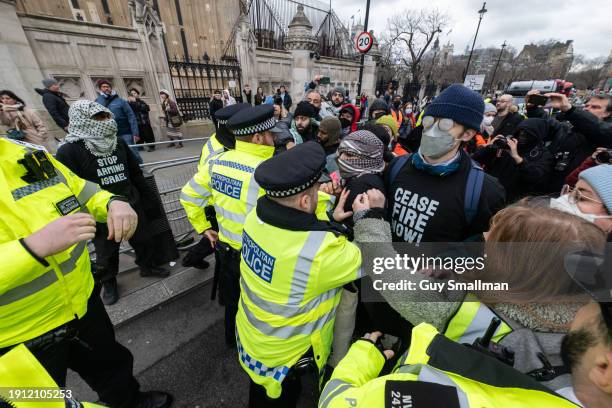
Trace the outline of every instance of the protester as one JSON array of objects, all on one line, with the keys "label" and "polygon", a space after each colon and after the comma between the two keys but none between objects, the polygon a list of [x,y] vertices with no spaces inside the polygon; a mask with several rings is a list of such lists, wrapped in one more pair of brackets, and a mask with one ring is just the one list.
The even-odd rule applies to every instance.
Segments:
[{"label": "protester", "polygon": [[492,134],[489,135],[493,137],[500,135],[508,136],[514,134],[518,125],[524,118],[516,112],[511,112],[511,110],[513,99],[512,95],[505,94],[498,98],[496,105],[497,110],[497,114],[493,120],[492,125],[494,129]]},{"label": "protester", "polygon": [[252,106],[253,103],[253,97],[251,88],[249,84],[246,84],[242,92],[244,94],[245,98],[245,102]]},{"label": "protester", "polygon": [[[391,163],[388,173],[388,207],[394,239],[401,242],[459,242],[480,234],[488,229],[490,218],[504,206],[505,196],[503,188],[493,177],[485,174],[481,185],[473,184],[473,177],[469,177],[471,172],[482,172],[461,148],[461,144],[470,140],[476,133],[482,123],[484,104],[480,95],[457,83],[445,89],[427,108],[423,122],[423,134],[420,149],[410,156],[403,156]],[[429,211],[419,211],[416,206],[417,196],[421,203],[427,203]],[[469,200],[475,195],[479,200]]]},{"label": "protester", "polygon": [[399,136],[397,123],[394,118],[390,115],[380,116],[376,121],[375,124],[383,127],[387,132],[389,136],[391,145],[390,147],[392,152],[397,155],[402,155],[408,152],[402,147],[398,141]]},{"label": "protester", "polygon": [[342,106],[339,112],[339,118],[342,125],[342,137],[346,137],[348,134],[357,130],[357,124],[360,118],[360,112],[359,108],[352,104],[346,104]]},{"label": "protester", "polygon": [[209,104],[209,112],[215,127],[215,131],[219,130],[219,125],[215,115],[218,110],[223,109],[224,105],[222,99],[221,90],[215,90],[212,99]]},{"label": "protester", "polygon": [[493,122],[497,114],[497,110],[496,106],[491,103],[485,103],[485,107],[483,121],[481,128],[481,133],[484,139],[488,140],[494,132]]},{"label": "protester", "polygon": [[334,116],[338,117],[341,109],[345,103],[346,99],[346,89],[341,86],[337,86],[330,92],[329,102],[325,102],[322,106],[330,113]]},{"label": "protester", "polygon": [[610,310],[610,303],[598,302],[591,302],[582,307],[576,314],[569,332],[563,339],[561,347],[561,356],[566,367],[572,371],[572,386],[558,391],[571,401],[582,407],[593,408],[604,408],[612,406],[612,348],[612,314]]},{"label": "protester", "polygon": [[574,187],[578,180],[580,173],[585,170],[600,164],[612,164],[612,149],[608,149],[600,147],[595,150],[592,155],[583,161],[579,167],[574,170],[566,177],[565,182],[568,186]]},{"label": "protester", "polygon": [[[99,79],[96,84],[100,94],[95,101],[107,108],[113,113],[113,117],[117,125],[117,137],[123,138],[127,145],[131,146],[140,140],[138,125],[136,117],[128,102],[119,96],[113,88],[110,82],[104,79]],[[138,151],[135,147],[130,147],[140,164],[144,163]]]},{"label": "protester", "polygon": [[[150,109],[149,105],[140,98],[140,93],[137,89],[133,88],[130,91],[130,95],[128,99],[130,106],[135,113],[138,125],[140,140],[136,143],[154,143],[155,139],[149,116]],[[148,146],[147,150],[152,151],[156,150],[154,145],[152,146]]]},{"label": "protester", "polygon": [[222,95],[223,107],[225,107],[233,105],[237,103],[234,97],[232,96],[231,95],[228,89],[224,89],[222,92]]},{"label": "protester", "polygon": [[383,99],[377,99],[372,102],[369,113],[368,118],[369,121],[375,121],[381,117],[385,115],[389,115],[390,111],[388,106]]},{"label": "protester", "polygon": [[550,179],[553,169],[553,158],[551,153],[545,148],[544,141],[550,139],[549,132],[556,130],[550,126],[550,121],[546,119],[530,118],[520,123],[517,128],[516,134],[511,137],[500,135],[491,138],[486,146],[481,147],[472,155],[472,159],[480,163],[488,174],[497,178],[506,190],[506,199],[510,203],[529,195],[538,195],[550,193]]},{"label": "protester", "polygon": [[358,130],[363,130],[368,131],[372,133],[382,141],[384,147],[383,154],[383,159],[386,165],[392,161],[396,156],[391,151],[393,145],[393,141],[392,137],[385,127],[377,124],[366,123]]},{"label": "protester", "polygon": [[362,114],[363,117],[368,116],[369,103],[367,93],[363,92],[360,97],[359,100],[359,106],[361,110]]},{"label": "protester", "polygon": [[586,170],[579,174],[579,179],[574,187],[564,186],[560,197],[551,199],[550,206],[561,211],[575,215],[588,221],[592,222],[603,230],[608,233],[612,233],[612,164],[602,164]]},{"label": "protester", "polygon": [[[178,140],[177,148],[183,148],[182,139],[182,128],[183,120],[179,111],[178,106],[175,101],[170,98],[170,94],[168,90],[162,89],[160,92],[160,97],[162,100],[162,110],[164,114],[164,119],[166,123],[167,132],[166,135],[172,141]],[[175,146],[175,143],[171,143],[166,147],[171,148]]]},{"label": "protester", "polygon": [[[587,253],[600,254],[605,242],[605,234],[596,226],[577,217],[549,208],[537,202],[522,202],[502,210],[493,217],[490,230],[485,235],[485,252],[487,256],[484,267],[466,275],[450,272],[452,279],[471,281],[506,282],[509,289],[505,291],[480,291],[471,295],[463,291],[444,291],[414,290],[407,297],[404,291],[385,290],[380,292],[387,302],[412,324],[429,323],[451,340],[471,344],[487,330],[493,318],[500,317],[501,323],[492,340],[499,345],[514,350],[514,368],[523,373],[560,366],[559,343],[585,298],[578,296],[577,287],[565,270],[566,255],[574,253]],[[391,245],[381,246],[381,242],[392,242],[390,225],[383,219],[384,195],[373,190],[356,199],[353,209],[355,222],[355,241],[361,249],[364,260],[375,258],[394,258],[396,253]],[[426,281],[430,283],[441,280],[420,273],[408,273],[403,269],[384,268],[384,282],[412,281],[418,289]],[[539,380],[555,391],[569,385],[571,379],[562,372]],[[373,279],[377,276],[371,268],[365,270]]]},{"label": "protester", "polygon": [[393,118],[397,123],[398,128],[402,127],[403,120],[403,116],[401,104],[402,104],[402,100],[401,95],[395,95],[390,106],[390,113]]},{"label": "protester", "polygon": [[309,141],[316,140],[318,132],[318,126],[313,123],[313,120],[316,114],[315,107],[306,101],[301,101],[297,106],[294,112],[291,124],[291,133],[293,136],[295,144],[300,144]]},{"label": "protester", "polygon": [[284,106],[281,98],[277,96],[273,98],[274,115],[275,121],[285,121],[289,126],[292,121],[293,116]]},{"label": "protester", "polygon": [[282,103],[282,104],[287,111],[289,111],[292,105],[292,101],[291,97],[287,91],[286,87],[283,85],[281,85],[278,91],[277,96],[281,97]]},{"label": "protester", "polygon": [[6,136],[11,139],[18,140],[42,146],[48,151],[52,153],[55,151],[55,145],[49,137],[47,133],[47,129],[41,119],[36,113],[25,106],[25,102],[10,90],[0,90],[0,123],[7,127]]},{"label": "protester", "polygon": [[404,104],[403,109],[404,118],[403,122],[402,127],[406,127],[410,129],[411,131],[416,125],[416,119],[415,114],[413,108],[413,104],[410,100]]},{"label": "protester", "polygon": [[[167,277],[170,271],[160,266],[176,257],[176,249],[172,241],[170,251],[165,247],[166,243],[156,234],[152,232],[150,223],[161,216],[161,204],[156,194],[147,184],[137,161],[122,138],[116,138],[117,126],[108,109],[95,102],[80,100],[72,105],[69,112],[70,118],[69,133],[65,139],[66,143],[59,148],[56,158],[80,177],[100,185],[103,189],[126,198],[138,214],[138,227],[129,242],[136,255],[135,263],[139,266],[141,277]],[[119,243],[107,239],[109,232],[106,224],[98,223],[93,241],[96,251],[95,279],[102,284],[102,301],[108,305],[116,303],[119,297],[116,278],[119,271]]]},{"label": "protester", "polygon": [[313,89],[307,91],[305,100],[309,102],[310,104],[314,106],[316,114],[314,119],[319,122],[320,122],[322,118],[332,116],[329,112],[322,108],[323,103],[321,93]]},{"label": "protester", "polygon": [[254,100],[256,106],[264,103],[266,98],[266,97],[261,87],[257,87],[257,91],[255,95]]},{"label": "protester", "polygon": [[[339,179],[338,171],[337,156],[337,150],[340,143],[341,129],[341,124],[338,118],[331,116],[322,119],[319,126],[317,137],[318,142],[322,145],[326,155],[326,163],[324,171],[325,176],[333,180],[332,177]],[[336,176],[332,176],[335,172]]]},{"label": "protester", "polygon": [[68,113],[69,105],[66,101],[63,94],[61,93],[59,84],[54,78],[47,78],[41,81],[45,89],[35,88],[35,91],[41,95],[43,104],[51,117],[57,125],[67,133],[68,121]]}]

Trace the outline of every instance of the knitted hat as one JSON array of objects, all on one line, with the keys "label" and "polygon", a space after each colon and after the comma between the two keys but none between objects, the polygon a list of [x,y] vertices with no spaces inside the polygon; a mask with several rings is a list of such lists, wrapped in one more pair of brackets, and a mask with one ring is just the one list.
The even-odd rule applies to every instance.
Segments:
[{"label": "knitted hat", "polygon": [[319,130],[326,133],[331,141],[332,140],[337,141],[340,137],[341,128],[341,124],[338,118],[334,116],[327,116],[322,119],[319,126]]},{"label": "knitted hat", "polygon": [[391,130],[394,137],[398,135],[398,125],[396,120],[390,115],[386,115],[381,117],[376,121],[376,124],[380,125],[384,125],[388,126]]},{"label": "knitted hat", "polygon": [[425,116],[430,116],[442,118],[448,118],[471,129],[479,129],[483,119],[484,111],[484,103],[482,97],[476,92],[460,84],[453,84],[444,90],[425,110]]},{"label": "knitted hat", "polygon": [[166,96],[170,96],[170,92],[168,90],[164,89],[160,89],[159,93],[162,94],[162,93],[166,95]]},{"label": "knitted hat", "polygon": [[312,118],[316,117],[316,111],[314,106],[312,105],[307,101],[303,101],[299,102],[296,108],[294,113],[294,117],[301,116]]},{"label": "knitted hat", "polygon": [[335,86],[332,91],[332,96],[333,94],[334,93],[339,93],[344,96],[346,96],[346,89],[344,87],[340,86]]},{"label": "knitted hat", "polygon": [[49,88],[51,86],[58,84],[57,80],[56,80],[53,78],[46,78],[42,80],[42,83],[45,88]]},{"label": "knitted hat", "polygon": [[109,80],[105,79],[98,79],[96,82],[96,86],[98,89],[103,85],[105,84],[111,86],[112,88],[112,85]]},{"label": "knitted hat", "polygon": [[583,171],[579,174],[579,178],[587,182],[597,193],[601,199],[609,214],[612,214],[612,164],[601,164]]},{"label": "knitted hat", "polygon": [[485,106],[484,113],[491,112],[497,113],[497,110],[496,106],[491,103],[485,103]]},{"label": "knitted hat", "polygon": [[379,98],[373,101],[369,109],[370,113],[370,119],[371,117],[372,112],[379,110],[383,110],[386,114],[389,114],[389,108],[387,104],[383,99]]}]

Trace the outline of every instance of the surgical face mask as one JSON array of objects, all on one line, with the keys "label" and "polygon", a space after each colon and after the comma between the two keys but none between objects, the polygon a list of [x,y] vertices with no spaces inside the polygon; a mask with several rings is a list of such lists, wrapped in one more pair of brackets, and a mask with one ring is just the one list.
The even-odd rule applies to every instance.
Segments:
[{"label": "surgical face mask", "polygon": [[406,108],[405,110],[405,114],[408,115],[412,113],[412,108]]},{"label": "surgical face mask", "polygon": [[[452,125],[449,128],[447,123],[443,123],[445,130],[440,129],[440,120],[425,129],[422,134],[420,149],[421,154],[434,160],[439,158],[450,152],[458,145],[458,141],[449,132]],[[428,124],[427,121],[424,120],[424,126]],[[444,122],[451,119],[443,119]],[[431,122],[433,118],[429,117]]]},{"label": "surgical face mask", "polygon": [[582,212],[576,203],[572,203],[569,198],[569,194],[565,194],[557,198],[551,198],[550,203],[550,208],[559,210],[560,211],[577,216],[589,222],[594,223],[598,219],[612,219],[612,216],[605,216],[599,215],[589,214]]},{"label": "surgical face mask", "polygon": [[485,116],[483,120],[483,124],[486,126],[491,126],[494,119],[494,116]]}]

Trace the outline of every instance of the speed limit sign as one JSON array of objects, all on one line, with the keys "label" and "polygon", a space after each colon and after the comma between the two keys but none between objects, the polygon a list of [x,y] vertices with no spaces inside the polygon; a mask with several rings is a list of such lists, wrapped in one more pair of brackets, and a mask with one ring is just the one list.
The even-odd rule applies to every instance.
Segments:
[{"label": "speed limit sign", "polygon": [[373,38],[372,36],[369,32],[365,31],[359,34],[356,38],[356,49],[361,53],[366,53],[369,51],[373,44]]}]

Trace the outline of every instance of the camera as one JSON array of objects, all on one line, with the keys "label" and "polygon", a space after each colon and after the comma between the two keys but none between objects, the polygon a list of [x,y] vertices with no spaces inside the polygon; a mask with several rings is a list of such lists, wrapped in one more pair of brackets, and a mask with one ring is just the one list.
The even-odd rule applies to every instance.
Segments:
[{"label": "camera", "polygon": [[595,159],[598,163],[605,164],[609,163],[612,164],[612,149],[607,149],[605,150],[600,152],[596,155]]},{"label": "camera", "polygon": [[509,150],[509,146],[507,141],[508,137],[504,137],[506,138],[500,138],[496,140],[493,142],[493,146],[499,149],[502,149]]}]

